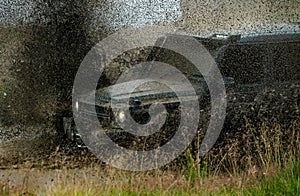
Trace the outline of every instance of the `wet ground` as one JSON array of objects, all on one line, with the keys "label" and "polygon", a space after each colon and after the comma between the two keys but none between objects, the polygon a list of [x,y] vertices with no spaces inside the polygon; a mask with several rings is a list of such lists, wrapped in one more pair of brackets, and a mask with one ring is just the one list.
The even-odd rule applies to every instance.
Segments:
[{"label": "wet ground", "polygon": [[59,136],[54,129],[38,129],[40,130],[34,129],[25,131],[18,127],[4,128],[2,127],[0,131],[0,169],[8,169],[31,168],[57,169],[58,168],[79,168],[93,164],[97,164],[102,163],[85,148],[79,148],[73,143]]}]

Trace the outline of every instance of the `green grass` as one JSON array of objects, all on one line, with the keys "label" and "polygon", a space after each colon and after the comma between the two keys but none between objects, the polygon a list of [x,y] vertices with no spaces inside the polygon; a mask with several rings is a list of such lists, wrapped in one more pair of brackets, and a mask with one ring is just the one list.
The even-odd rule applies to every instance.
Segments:
[{"label": "green grass", "polygon": [[245,192],[246,193],[250,195],[300,195],[300,161],[299,156],[297,161],[291,163],[290,167],[289,167],[284,170],[279,171],[279,172],[276,176],[267,178],[260,181],[259,180],[259,184],[255,187],[250,189]]},{"label": "green grass", "polygon": [[[238,176],[231,177],[219,176],[214,176],[210,175],[205,177],[197,177],[192,181],[186,177],[184,173],[176,173],[160,171],[140,173],[125,172],[111,168],[107,168],[105,172],[98,168],[89,168],[86,175],[76,177],[70,171],[66,170],[61,175],[57,175],[52,185],[46,186],[40,185],[38,189],[31,187],[28,183],[19,187],[9,188],[9,181],[3,181],[0,187],[0,195],[11,195],[15,194],[32,195],[38,194],[47,195],[55,195],[59,196],[70,195],[82,196],[87,195],[123,195],[127,196],[136,195],[263,195],[300,195],[300,157],[289,159],[281,169],[276,171],[272,174],[262,174],[258,176],[249,177],[247,173],[242,173]],[[89,171],[98,177],[93,180],[88,177]],[[103,176],[107,182],[102,182]]]},{"label": "green grass", "polygon": [[253,181],[248,185],[240,188],[223,185],[224,186],[216,186],[215,189],[210,189],[204,186],[193,186],[189,183],[185,183],[184,185],[170,188],[163,188],[157,187],[150,189],[141,189],[137,190],[136,188],[124,185],[120,187],[111,187],[93,188],[89,188],[82,190],[71,189],[58,190],[53,192],[51,191],[49,195],[97,195],[129,195],[127,196],[136,195],[263,195],[300,195],[300,183],[299,162],[295,162],[293,166],[284,170],[280,171],[276,176],[270,177],[265,177],[261,179],[257,179]]}]

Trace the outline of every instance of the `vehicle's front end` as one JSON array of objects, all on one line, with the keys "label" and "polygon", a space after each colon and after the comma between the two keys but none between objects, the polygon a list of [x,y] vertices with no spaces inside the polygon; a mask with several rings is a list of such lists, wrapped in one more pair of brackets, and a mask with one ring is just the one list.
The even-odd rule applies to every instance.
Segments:
[{"label": "vehicle's front end", "polygon": [[[182,85],[175,81],[176,89],[176,93],[166,85],[160,82],[144,80],[134,80],[99,89],[95,91],[95,101],[83,98],[83,99],[75,102],[75,108],[80,111],[77,115],[83,121],[85,121],[87,129],[90,124],[92,115],[93,116],[97,117],[98,122],[97,122],[109,137],[116,142],[123,143],[132,140],[140,141],[151,137],[152,136],[146,137],[139,137],[129,133],[126,133],[128,129],[137,129],[134,125],[143,126],[147,126],[151,129],[159,129],[153,131],[156,138],[160,135],[162,137],[168,138],[173,134],[166,130],[172,126],[173,131],[178,125],[180,118],[180,100],[178,96],[187,102],[195,98],[193,93],[195,93],[195,89]],[[69,120],[65,130],[71,140],[76,141],[79,146],[84,146],[81,141],[79,131],[75,128],[74,123],[72,127],[70,120]],[[204,78],[199,76],[197,80],[199,87],[196,91],[198,96],[197,101],[203,98],[202,95],[206,92]],[[163,120],[165,121],[161,127],[155,127],[158,122]],[[135,86],[139,83],[140,85],[132,91],[130,87]],[[91,133],[93,130],[91,127]]]},{"label": "vehicle's front end", "polygon": [[[75,108],[85,108],[79,113],[79,117],[87,119],[87,126],[89,126],[88,120],[90,116],[96,116],[99,124],[104,130],[106,134],[117,140],[121,138],[128,140],[134,139],[141,141],[147,140],[147,137],[141,138],[132,134],[125,133],[124,129],[132,129],[131,126],[136,124],[151,126],[151,122],[157,122],[166,115],[166,120],[162,127],[157,127],[168,131],[162,131],[163,135],[162,138],[166,138],[165,143],[174,133],[174,127],[179,126],[180,116],[180,105],[179,94],[187,103],[195,92],[199,104],[199,108],[192,108],[200,111],[200,120],[199,124],[204,130],[206,125],[202,124],[208,124],[210,114],[209,111],[211,106],[209,98],[209,92],[205,78],[194,66],[193,64],[184,57],[164,48],[165,43],[172,40],[167,37],[161,39],[157,40],[156,47],[154,47],[147,60],[149,62],[162,62],[171,65],[184,75],[192,86],[187,86],[182,83],[176,78],[176,74],[170,73],[170,71],[161,67],[154,69],[153,67],[145,71],[140,71],[147,76],[146,71],[155,73],[155,75],[160,75],[160,82],[146,81],[133,78],[111,86],[97,89],[94,93],[95,100],[82,99],[75,102]],[[214,58],[218,57],[219,50],[225,45],[237,41],[241,36],[229,36],[219,38],[216,34],[208,38],[195,37],[195,40],[199,41]],[[67,124],[65,131],[69,135],[71,140],[77,141],[81,147],[82,142],[78,142],[81,136],[75,126],[71,126],[70,120],[66,120]],[[151,116],[151,105],[162,105],[166,109],[161,111],[162,114]],[[228,77],[223,80],[228,84],[233,84],[233,79]],[[174,85],[173,89],[162,83]],[[158,138],[159,134],[155,133],[153,137]],[[184,37],[189,35],[178,35]],[[130,89],[134,86],[136,88]]]}]

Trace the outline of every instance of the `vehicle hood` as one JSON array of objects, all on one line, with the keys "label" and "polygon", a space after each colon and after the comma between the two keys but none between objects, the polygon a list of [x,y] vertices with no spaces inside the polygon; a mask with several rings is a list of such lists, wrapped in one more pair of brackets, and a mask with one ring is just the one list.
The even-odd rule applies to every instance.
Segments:
[{"label": "vehicle hood", "polygon": [[113,103],[118,104],[122,107],[122,104],[127,104],[132,100],[136,101],[136,100],[140,101],[140,105],[145,105],[153,103],[169,103],[178,102],[179,98],[184,101],[188,101],[193,100],[196,98],[198,99],[205,91],[204,87],[203,89],[204,80],[199,80],[198,84],[192,85],[185,84],[178,81],[160,81],[160,82],[144,79],[135,80],[121,83],[104,88],[95,91],[95,105],[105,105]]}]

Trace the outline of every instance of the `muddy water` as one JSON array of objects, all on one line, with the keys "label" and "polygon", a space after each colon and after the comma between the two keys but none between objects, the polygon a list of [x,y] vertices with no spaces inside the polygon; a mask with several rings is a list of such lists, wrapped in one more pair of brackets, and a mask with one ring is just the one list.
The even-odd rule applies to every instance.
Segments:
[{"label": "muddy water", "polygon": [[56,144],[56,131],[48,129],[43,129],[40,127],[34,127],[23,129],[25,128],[16,127],[4,128],[2,127],[0,131],[0,167],[4,166],[6,162],[10,162],[13,164],[25,161],[30,158],[34,157],[38,158],[50,152],[50,150],[54,148]]},{"label": "muddy water", "polygon": [[209,32],[213,31],[216,32],[247,31],[259,28],[264,28],[268,27],[272,24],[288,24],[300,21],[300,2],[296,0],[286,1],[268,1],[264,0],[254,1],[244,0],[246,1],[232,0],[217,1],[207,0],[196,0],[194,1],[186,1],[182,4],[183,14],[184,12],[182,19],[178,22],[178,26],[182,27],[184,30],[196,33],[203,32]]}]

